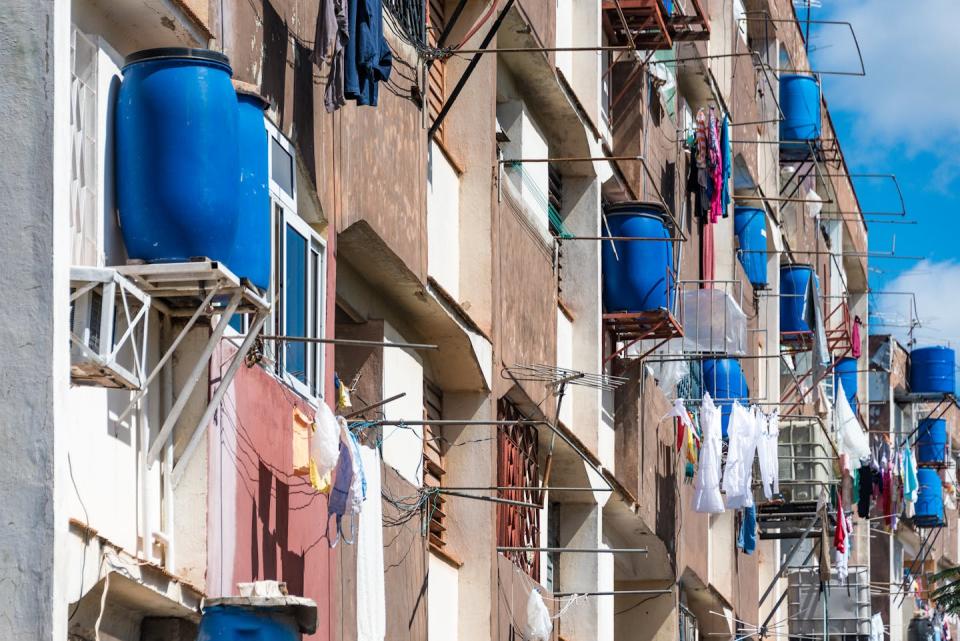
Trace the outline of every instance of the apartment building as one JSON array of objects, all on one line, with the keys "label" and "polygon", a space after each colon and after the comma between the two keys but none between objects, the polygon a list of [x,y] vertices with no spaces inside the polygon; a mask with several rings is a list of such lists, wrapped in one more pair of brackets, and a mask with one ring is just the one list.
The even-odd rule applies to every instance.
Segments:
[{"label": "apartment building", "polygon": [[[283,619],[291,636],[335,641],[547,638],[565,641],[867,635],[874,610],[890,617],[894,607],[871,592],[877,562],[891,575],[906,554],[865,519],[851,519],[849,573],[823,573],[824,549],[852,505],[853,473],[842,462],[845,429],[874,430],[873,379],[869,379],[867,227],[790,0],[13,0],[2,28],[10,150],[1,176],[9,199],[2,328],[16,355],[6,367],[8,422],[1,486],[14,511],[3,545],[3,637],[49,639],[191,639],[216,637],[220,610],[256,582],[278,581],[263,630]],[[705,455],[721,457],[720,433],[709,448],[704,423],[715,401],[723,416],[725,466],[748,413],[771,440],[775,463],[710,510],[699,501]],[[335,415],[343,420],[335,475],[315,474],[318,436]],[[359,89],[338,79],[337,48],[366,60]],[[150,64],[191,75],[170,85],[149,85]],[[186,249],[159,254],[174,231]],[[760,487],[775,468],[780,488]],[[530,627],[545,612],[549,632]]]}]

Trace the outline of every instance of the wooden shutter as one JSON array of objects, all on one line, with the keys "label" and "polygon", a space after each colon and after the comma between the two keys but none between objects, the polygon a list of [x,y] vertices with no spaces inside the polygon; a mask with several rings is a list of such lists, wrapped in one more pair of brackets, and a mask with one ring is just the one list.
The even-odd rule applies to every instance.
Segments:
[{"label": "wooden shutter", "polygon": [[[427,92],[427,99],[430,122],[434,121],[442,108],[446,97],[446,62],[441,60],[434,60],[429,67],[429,72]],[[427,39],[430,46],[435,48],[445,25],[444,0],[428,0],[427,33]],[[443,141],[445,125],[442,123],[436,134],[438,140]]]},{"label": "wooden shutter", "polygon": [[[497,486],[505,487],[535,488],[539,486],[538,451],[537,429],[531,425],[515,424],[502,426],[498,430]],[[540,508],[498,503],[497,508],[497,546],[534,548],[540,546]],[[527,551],[504,553],[522,570],[539,582],[539,553]],[[503,498],[532,505],[539,504],[540,493],[537,489],[502,490],[497,494]],[[498,420],[522,421],[527,418],[508,399],[502,398],[498,401]]]},{"label": "wooden shutter", "polygon": [[[424,485],[430,487],[439,487],[443,485],[442,480],[445,473],[445,444],[441,430],[426,424],[423,433],[423,467]],[[446,545],[445,510],[445,501],[441,495],[436,495],[429,511],[429,539],[431,544],[442,549]],[[424,421],[439,420],[442,416],[442,390],[428,380],[424,380],[423,401]]]}]

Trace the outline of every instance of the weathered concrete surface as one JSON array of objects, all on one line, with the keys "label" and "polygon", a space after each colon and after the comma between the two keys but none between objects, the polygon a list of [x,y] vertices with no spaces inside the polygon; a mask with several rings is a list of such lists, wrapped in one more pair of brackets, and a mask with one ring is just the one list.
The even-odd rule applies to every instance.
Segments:
[{"label": "weathered concrete surface", "polygon": [[[4,275],[0,282],[0,339],[6,347],[5,363],[0,372],[0,393],[4,406],[0,443],[5,465],[0,466],[0,489],[5,515],[0,550],[0,638],[55,639],[65,636],[66,615],[55,569],[66,531],[65,519],[57,533],[56,509],[60,478],[67,479],[65,455],[55,449],[55,408],[66,390],[66,309],[56,309],[54,299],[64,306],[66,282],[66,180],[54,191],[54,174],[68,167],[68,154],[56,152],[67,143],[67,89],[69,85],[69,3],[64,0],[10,0],[4,3],[0,31],[0,70],[2,74],[0,140],[4,153],[0,169],[0,191],[3,195],[4,234],[0,234],[0,251]],[[60,133],[54,121],[64,125]]]}]

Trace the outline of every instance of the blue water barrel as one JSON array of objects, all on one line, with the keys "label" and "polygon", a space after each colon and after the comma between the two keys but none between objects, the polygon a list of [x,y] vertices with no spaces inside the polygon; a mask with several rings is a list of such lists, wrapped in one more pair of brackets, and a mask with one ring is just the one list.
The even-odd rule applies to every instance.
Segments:
[{"label": "blue water barrel", "polygon": [[913,520],[915,525],[921,527],[941,527],[945,525],[942,485],[938,472],[934,469],[928,468],[919,468],[917,471],[919,487],[917,501],[915,505],[915,515]]},{"label": "blue water barrel", "polygon": [[[607,312],[626,312],[635,313],[671,307],[674,289],[672,241],[605,241],[601,243],[602,250],[604,306]],[[666,222],[666,211],[656,203],[623,202],[605,207],[609,236],[670,239],[670,230]],[[611,243],[617,248],[615,256]]]},{"label": "blue water barrel", "polygon": [[728,435],[729,418],[735,401],[739,401],[743,404],[747,404],[750,396],[748,386],[739,361],[731,358],[704,360],[702,364],[703,386],[713,399],[716,405],[721,408],[722,420],[722,436],[725,440]]},{"label": "blue water barrel", "polygon": [[277,609],[261,608],[253,608],[225,605],[216,605],[204,609],[198,633],[197,641],[232,641],[239,639],[254,641],[298,641],[302,638],[297,625],[292,616]]},{"label": "blue water barrel", "polygon": [[769,283],[767,271],[767,245],[766,214],[764,210],[759,208],[736,207],[734,216],[735,232],[738,238],[740,253],[739,259],[748,279],[755,289],[766,289]]},{"label": "blue water barrel", "polygon": [[815,285],[819,291],[819,281],[811,265],[795,264],[781,267],[780,320],[780,333],[811,333],[813,330],[804,319],[804,311],[808,286],[811,278],[814,278]]},{"label": "blue water barrel", "polygon": [[313,600],[301,597],[279,596],[275,597],[224,597],[207,600],[203,606],[197,641],[235,641],[241,639],[247,641],[300,641],[303,634],[314,634],[317,628],[317,607]]},{"label": "blue water barrel", "polygon": [[667,16],[671,15],[673,11],[673,0],[663,0],[664,8],[665,6]]},{"label": "blue water barrel", "polygon": [[910,385],[912,393],[953,393],[955,389],[955,352],[952,348],[938,346],[915,349],[911,352],[910,369]]},{"label": "blue water barrel", "polygon": [[947,459],[947,434],[946,419],[936,419],[926,418],[921,420],[918,427],[917,448],[918,463],[944,463]]},{"label": "blue water barrel", "polygon": [[809,142],[818,140],[822,134],[821,92],[819,82],[813,76],[797,74],[785,74],[780,76],[780,97],[779,102],[784,118],[780,123],[780,137],[782,150],[794,152],[801,155],[809,152],[810,148]]},{"label": "blue water barrel", "polygon": [[[844,357],[836,361],[834,370],[836,378],[842,385],[846,397],[852,409],[856,412],[858,409],[858,401],[857,397],[858,389],[858,359],[851,357]],[[836,398],[836,389],[833,396]]]},{"label": "blue water barrel", "polygon": [[121,228],[129,258],[153,262],[183,261],[200,255],[228,264],[239,230],[238,206],[239,198],[238,108],[228,59],[218,52],[197,49],[167,48],[138,52],[127,57],[116,108],[116,191]]},{"label": "blue water barrel", "polygon": [[261,97],[243,92],[237,92],[240,175],[239,192],[239,227],[232,259],[227,265],[239,276],[248,278],[258,287],[264,290],[269,288],[271,261],[270,204],[268,154],[268,137],[264,123],[264,110],[268,105]]}]

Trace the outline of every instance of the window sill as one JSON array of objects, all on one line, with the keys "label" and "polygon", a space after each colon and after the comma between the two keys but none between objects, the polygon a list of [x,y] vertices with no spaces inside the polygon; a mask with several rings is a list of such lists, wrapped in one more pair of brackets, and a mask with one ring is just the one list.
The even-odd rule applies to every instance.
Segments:
[{"label": "window sill", "polygon": [[460,559],[431,542],[429,545],[429,551],[455,569],[459,569],[465,564]]}]

